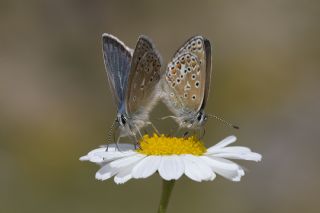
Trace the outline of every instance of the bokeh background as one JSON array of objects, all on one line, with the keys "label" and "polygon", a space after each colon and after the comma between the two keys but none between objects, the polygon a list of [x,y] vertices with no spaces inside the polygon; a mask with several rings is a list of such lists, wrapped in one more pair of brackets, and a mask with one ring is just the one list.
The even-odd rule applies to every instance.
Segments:
[{"label": "bokeh background", "polygon": [[[82,155],[104,143],[116,111],[108,86],[101,53],[101,33],[106,32],[116,35],[128,45],[134,48],[138,35],[145,34],[152,38],[162,55],[166,64],[178,47],[189,37],[201,33],[213,42],[213,79],[207,111],[216,114],[242,127],[239,131],[233,130],[214,120],[208,121],[205,142],[208,146],[233,133],[238,136],[238,145],[248,146],[263,155],[263,161],[259,163],[243,162],[248,171],[240,183],[234,183],[219,177],[214,182],[198,183],[183,178],[176,184],[169,207],[169,212],[236,212],[240,213],[299,212],[319,212],[320,180],[319,130],[320,114],[320,1],[277,0],[213,1],[149,1],[96,1],[74,0],[36,1],[0,0],[0,212],[10,213],[17,212],[77,212],[156,212],[161,189],[161,181],[157,174],[146,180],[132,180],[123,185],[116,185],[112,180],[101,182],[93,179],[98,166],[77,160]],[[156,119],[168,114],[167,109],[161,103],[152,113],[154,123],[164,132],[177,126],[171,121],[160,122]]]}]

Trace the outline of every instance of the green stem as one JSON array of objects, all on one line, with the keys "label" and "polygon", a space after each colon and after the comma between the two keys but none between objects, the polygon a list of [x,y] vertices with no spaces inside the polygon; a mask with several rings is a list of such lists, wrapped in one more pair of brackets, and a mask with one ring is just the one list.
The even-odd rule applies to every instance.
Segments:
[{"label": "green stem", "polygon": [[164,180],[163,179],[162,191],[161,198],[158,210],[158,213],[164,213],[166,212],[170,197],[172,190],[174,186],[175,180],[168,181]]}]

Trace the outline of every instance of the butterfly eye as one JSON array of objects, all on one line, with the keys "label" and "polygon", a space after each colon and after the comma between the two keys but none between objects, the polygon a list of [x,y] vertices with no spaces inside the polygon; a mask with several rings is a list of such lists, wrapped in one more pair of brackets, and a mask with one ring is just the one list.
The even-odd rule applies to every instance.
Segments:
[{"label": "butterfly eye", "polygon": [[123,125],[127,124],[126,123],[126,119],[123,114],[122,116],[121,114],[120,120],[121,118],[120,122],[121,121],[120,123]]}]

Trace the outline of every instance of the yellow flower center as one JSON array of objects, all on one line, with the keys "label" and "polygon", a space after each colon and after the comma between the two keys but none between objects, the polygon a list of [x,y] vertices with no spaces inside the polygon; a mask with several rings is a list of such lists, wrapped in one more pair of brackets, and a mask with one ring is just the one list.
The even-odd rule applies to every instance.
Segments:
[{"label": "yellow flower center", "polygon": [[147,155],[179,155],[184,154],[201,155],[206,152],[206,148],[203,143],[193,136],[187,138],[169,137],[162,135],[159,136],[155,134],[151,137],[148,135],[144,135],[141,140],[140,143],[140,149],[137,150],[139,153]]}]

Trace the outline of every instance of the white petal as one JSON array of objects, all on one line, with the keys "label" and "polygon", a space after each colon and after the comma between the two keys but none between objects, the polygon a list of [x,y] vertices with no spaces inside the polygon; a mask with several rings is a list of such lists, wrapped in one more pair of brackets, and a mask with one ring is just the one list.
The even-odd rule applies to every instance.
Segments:
[{"label": "white petal", "polygon": [[134,163],[124,168],[121,168],[121,169],[118,174],[115,175],[114,179],[115,183],[120,184],[122,184],[126,182],[132,178],[132,170],[135,164]]},{"label": "white petal", "polygon": [[101,167],[98,171],[95,176],[96,178],[96,179],[100,180],[104,180],[108,179],[118,172],[118,169],[113,168],[112,169],[108,163],[106,166],[105,164],[102,168]]},{"label": "white petal", "polygon": [[233,159],[248,160],[254,161],[258,162],[256,161],[261,161],[262,157],[261,155],[257,153],[252,152],[247,154],[230,153],[224,153],[214,154],[215,157],[225,158],[229,159]]},{"label": "white petal", "polygon": [[235,142],[237,138],[236,137],[232,135],[233,136],[229,136],[224,139],[218,143],[208,149],[207,148],[207,153],[210,153],[218,149],[228,146],[230,144]]},{"label": "white petal", "polygon": [[106,150],[103,148],[97,148],[99,149],[95,149],[89,152],[86,156],[83,156],[79,159],[82,161],[90,161],[95,163],[98,162],[102,162],[103,160],[102,158],[98,157],[96,157],[96,153],[103,152]]},{"label": "white petal", "polygon": [[137,153],[133,151],[127,151],[123,152],[119,151],[111,152],[113,151],[103,151],[105,152],[96,153],[95,155],[100,157],[104,159],[104,161],[110,161],[125,157],[132,156],[130,155],[134,155]]},{"label": "white petal", "polygon": [[90,157],[86,155],[87,156],[83,156],[78,159],[81,161],[87,161],[91,158]]},{"label": "white petal", "polygon": [[137,154],[122,158],[119,159],[111,162],[109,165],[112,167],[116,168],[120,168],[125,167],[142,159],[147,156],[140,154],[137,153]]},{"label": "white petal", "polygon": [[115,144],[111,144],[107,146],[109,147],[108,148],[104,147],[92,150],[87,155],[80,158],[81,161],[89,161],[95,163],[99,163],[97,164],[103,163],[119,158],[135,154],[136,153],[129,148],[133,148],[133,145],[129,144],[120,144],[118,145],[119,149],[117,149]]},{"label": "white petal", "polygon": [[211,156],[200,156],[200,158],[206,162],[210,167],[219,168],[229,170],[237,170],[239,166],[235,163],[231,161],[226,160]]},{"label": "white petal", "polygon": [[119,143],[118,145],[114,144],[110,144],[101,146],[102,148],[106,148],[104,149],[111,152],[123,152],[131,150],[135,150],[135,146],[133,144],[129,144]]},{"label": "white petal", "polygon": [[222,158],[202,156],[202,158],[211,168],[214,172],[230,180],[235,181],[240,181],[241,176],[245,175],[243,170],[240,166],[233,162]]},{"label": "white petal", "polygon": [[175,180],[179,179],[182,175],[184,171],[184,164],[181,158],[175,155],[170,155],[172,156],[162,156],[160,165],[159,170],[158,170],[161,177],[165,180]]},{"label": "white petal", "polygon": [[135,178],[146,178],[150,176],[155,173],[158,169],[161,161],[161,157],[159,156],[147,156],[147,157],[143,159],[135,165],[135,166],[132,171],[132,176]]},{"label": "white petal", "polygon": [[241,146],[232,146],[228,147],[225,147],[213,150],[210,151],[210,154],[223,153],[221,152],[226,153],[239,153],[244,154],[249,153],[252,151],[249,148]]},{"label": "white petal", "polygon": [[185,174],[191,179],[195,181],[201,182],[203,180],[212,180],[215,178],[215,174],[214,174],[209,166],[198,157],[196,157],[192,155],[184,155],[183,157],[182,155],[185,166]]}]

